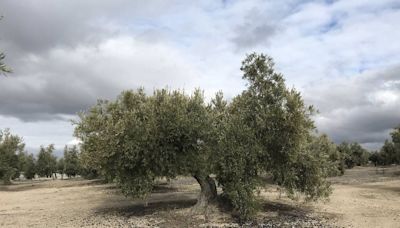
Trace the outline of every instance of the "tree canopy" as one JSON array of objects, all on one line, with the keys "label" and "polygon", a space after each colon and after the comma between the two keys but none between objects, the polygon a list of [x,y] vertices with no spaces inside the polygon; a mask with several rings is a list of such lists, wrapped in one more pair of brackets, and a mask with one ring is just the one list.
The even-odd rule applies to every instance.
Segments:
[{"label": "tree canopy", "polygon": [[342,142],[338,147],[338,149],[340,153],[343,157],[344,158],[344,162],[347,168],[352,168],[355,166],[360,166],[365,165],[369,162],[368,161],[370,154],[367,150],[363,148],[360,144],[356,142],[350,143],[346,142]]},{"label": "tree canopy", "polygon": [[59,172],[61,171],[61,167],[63,164],[63,172],[61,173],[65,173],[68,177],[74,177],[78,174],[80,170],[79,161],[79,156],[78,158],[79,153],[77,148],[75,145],[71,147],[65,146],[64,151],[64,157],[59,160],[58,167]]},{"label": "tree canopy", "polygon": [[36,170],[36,160],[33,154],[30,154],[26,156],[25,161],[23,168],[24,175],[26,179],[31,179],[35,178]]},{"label": "tree canopy", "polygon": [[53,144],[51,144],[46,147],[42,146],[41,146],[38,154],[37,165],[37,172],[39,176],[46,177],[52,177],[53,173],[57,172],[56,171],[56,158],[53,154],[54,149],[55,149]]}]

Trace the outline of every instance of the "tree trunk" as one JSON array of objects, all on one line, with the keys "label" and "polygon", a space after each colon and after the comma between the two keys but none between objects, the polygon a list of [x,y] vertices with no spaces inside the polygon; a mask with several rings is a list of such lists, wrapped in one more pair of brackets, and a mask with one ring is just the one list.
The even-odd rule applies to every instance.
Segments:
[{"label": "tree trunk", "polygon": [[217,192],[216,185],[214,179],[207,175],[207,176],[198,175],[194,175],[194,177],[197,181],[201,187],[201,191],[198,197],[197,204],[193,207],[193,211],[198,212],[206,209],[209,203],[210,203],[216,200],[217,196]]}]

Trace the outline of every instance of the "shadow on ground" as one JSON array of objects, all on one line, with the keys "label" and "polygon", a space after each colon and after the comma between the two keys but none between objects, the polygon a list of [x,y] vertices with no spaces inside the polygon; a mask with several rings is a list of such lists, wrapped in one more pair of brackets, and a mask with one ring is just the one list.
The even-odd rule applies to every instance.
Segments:
[{"label": "shadow on ground", "polygon": [[282,203],[270,201],[265,201],[262,205],[262,210],[265,212],[276,212],[278,216],[286,216],[301,217],[305,217],[313,211],[310,207],[305,207],[307,206],[300,207]]},{"label": "shadow on ground", "polygon": [[105,215],[110,214],[114,215],[116,214],[120,216],[129,217],[134,216],[139,217],[153,214],[157,212],[166,212],[172,210],[188,208],[192,207],[196,203],[196,199],[188,198],[182,198],[178,200],[170,200],[162,201],[150,202],[146,205],[142,203],[130,204],[131,205],[115,206],[106,208],[100,207],[96,209],[95,214],[100,215]]}]

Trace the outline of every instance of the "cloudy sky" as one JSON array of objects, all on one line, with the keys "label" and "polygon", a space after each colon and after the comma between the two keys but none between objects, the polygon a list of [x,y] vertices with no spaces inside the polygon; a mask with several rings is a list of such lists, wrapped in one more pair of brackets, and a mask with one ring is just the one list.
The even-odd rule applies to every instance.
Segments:
[{"label": "cloudy sky", "polygon": [[285,75],[288,84],[300,90],[308,103],[316,106],[320,112],[315,118],[319,131],[329,134],[335,142],[356,141],[371,149],[378,148],[387,137],[389,130],[400,123],[400,2],[396,0],[324,0],[319,1],[303,0],[269,1],[255,0],[241,1],[225,0],[187,1],[171,0],[138,1],[60,0],[24,1],[0,0],[0,15],[5,16],[0,22],[0,49],[7,54],[6,62],[15,72],[7,77],[0,77],[0,129],[9,128],[13,132],[23,136],[29,150],[34,153],[39,146],[54,143],[58,149],[74,141],[72,136],[73,130],[70,120],[76,118],[76,113],[94,104],[98,98],[113,99],[120,91],[144,86],[148,91],[159,87],[180,88],[190,91],[197,87],[204,89],[206,96],[210,97],[220,89],[228,98],[240,93],[244,86],[239,67],[246,54],[254,51],[265,53],[273,57],[279,71]]}]

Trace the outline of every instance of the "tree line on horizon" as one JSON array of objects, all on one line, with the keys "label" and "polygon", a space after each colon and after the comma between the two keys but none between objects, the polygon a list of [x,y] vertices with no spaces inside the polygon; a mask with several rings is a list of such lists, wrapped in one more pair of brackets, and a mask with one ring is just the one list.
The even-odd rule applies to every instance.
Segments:
[{"label": "tree line on horizon", "polygon": [[18,179],[22,176],[26,179],[31,180],[36,177],[57,178],[57,173],[60,174],[62,179],[65,174],[69,178],[74,177],[80,173],[79,151],[77,146],[69,147],[65,145],[63,157],[57,159],[57,158],[53,153],[55,149],[53,144],[48,145],[47,147],[41,146],[37,155],[24,151],[25,144],[22,142],[22,138],[16,135],[12,135],[8,129],[4,130],[0,130],[0,179],[2,179],[4,184],[11,184],[12,180]]}]

